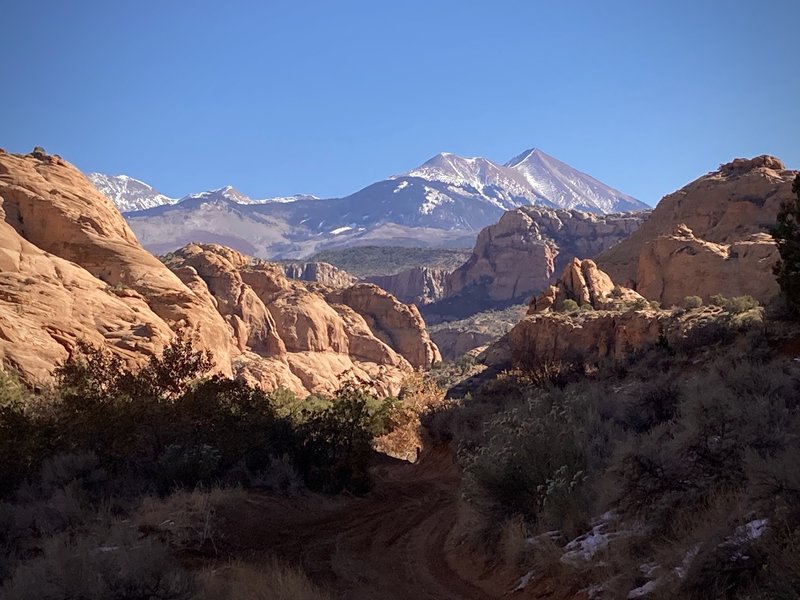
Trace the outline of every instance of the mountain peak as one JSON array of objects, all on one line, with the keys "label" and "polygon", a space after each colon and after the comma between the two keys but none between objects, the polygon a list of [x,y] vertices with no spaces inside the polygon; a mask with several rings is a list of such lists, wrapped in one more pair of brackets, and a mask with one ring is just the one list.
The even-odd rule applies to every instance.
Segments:
[{"label": "mountain peak", "polygon": [[507,162],[503,166],[512,168],[528,160],[535,159],[554,159],[536,147],[533,147],[517,155]]},{"label": "mountain peak", "polygon": [[199,199],[211,201],[218,200],[225,200],[234,202],[238,204],[254,204],[256,202],[231,185],[228,185],[223,187],[207,191],[188,194],[181,199],[181,201],[189,199]]},{"label": "mountain peak", "polygon": [[167,204],[174,204],[178,199],[168,197],[144,182],[127,175],[107,175],[95,172],[87,174],[87,177],[95,187],[115,204],[120,212],[129,212],[147,209]]}]

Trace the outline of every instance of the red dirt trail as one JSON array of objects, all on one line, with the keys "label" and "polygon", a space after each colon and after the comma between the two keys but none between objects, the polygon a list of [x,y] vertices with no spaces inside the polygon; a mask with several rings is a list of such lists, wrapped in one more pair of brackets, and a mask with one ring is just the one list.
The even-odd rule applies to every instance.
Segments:
[{"label": "red dirt trail", "polygon": [[375,468],[375,487],[366,497],[332,500],[316,496],[295,499],[253,494],[222,517],[227,521],[225,530],[237,534],[226,539],[225,548],[232,557],[250,562],[271,555],[300,566],[313,580],[340,598],[359,600],[482,600],[502,597],[508,588],[487,593],[484,588],[491,588],[485,580],[479,588],[481,574],[458,560],[449,539],[456,522],[459,476],[449,448],[441,447],[426,452],[418,463],[387,462]]}]

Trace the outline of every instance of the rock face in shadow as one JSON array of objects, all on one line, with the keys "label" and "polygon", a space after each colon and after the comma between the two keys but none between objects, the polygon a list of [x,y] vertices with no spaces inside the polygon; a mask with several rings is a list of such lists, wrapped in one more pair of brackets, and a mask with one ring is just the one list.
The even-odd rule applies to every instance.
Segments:
[{"label": "rock face in shadow", "polygon": [[365,282],[375,284],[395,296],[403,302],[415,304],[419,306],[435,302],[443,298],[446,290],[448,277],[450,272],[444,269],[427,267],[417,267],[392,275],[371,276],[364,279]]},{"label": "rock face in shadow", "polygon": [[778,257],[777,248],[769,233],[781,202],[792,199],[791,185],[796,173],[787,169],[779,159],[769,156],[761,156],[751,159],[737,159],[702,177],[662,199],[645,223],[626,240],[597,257],[597,264],[616,281],[632,288],[645,297],[666,306],[679,303],[685,296],[696,295],[706,299],[715,294],[730,296],[749,294],[765,304],[779,292],[771,269]]},{"label": "rock face in shadow", "polygon": [[347,287],[356,283],[359,280],[345,271],[325,262],[308,262],[306,263],[291,263],[283,265],[285,275],[289,278],[303,281],[319,283],[328,287],[339,288]]},{"label": "rock face in shadow", "polygon": [[418,313],[373,286],[359,286],[347,296],[355,307],[325,299],[330,288],[288,280],[279,265],[258,262],[220,245],[190,245],[171,255],[167,266],[143,249],[118,212],[75,168],[58,157],[40,153],[23,156],[0,153],[0,359],[30,383],[46,380],[82,339],[106,347],[135,367],[157,352],[181,330],[193,337],[197,348],[212,352],[218,371],[242,377],[270,389],[284,386],[298,393],[335,391],[344,381],[358,381],[384,394],[394,393],[413,366],[427,366],[439,356]]}]

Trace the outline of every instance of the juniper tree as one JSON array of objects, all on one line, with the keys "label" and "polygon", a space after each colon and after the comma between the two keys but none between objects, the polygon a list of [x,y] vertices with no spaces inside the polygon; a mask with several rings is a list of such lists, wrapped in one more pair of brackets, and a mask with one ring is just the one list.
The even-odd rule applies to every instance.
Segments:
[{"label": "juniper tree", "polygon": [[789,201],[782,203],[778,212],[776,225],[771,232],[777,244],[780,258],[773,268],[773,272],[786,300],[788,306],[795,316],[800,316],[800,173],[794,179],[792,190],[796,197]]}]

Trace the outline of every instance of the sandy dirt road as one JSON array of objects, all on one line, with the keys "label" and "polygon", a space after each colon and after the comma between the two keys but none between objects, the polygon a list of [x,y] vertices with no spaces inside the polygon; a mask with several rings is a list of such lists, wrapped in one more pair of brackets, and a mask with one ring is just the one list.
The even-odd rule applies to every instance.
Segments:
[{"label": "sandy dirt road", "polygon": [[233,521],[224,529],[239,532],[225,543],[233,557],[248,561],[258,561],[262,556],[275,555],[290,563],[298,565],[315,581],[338,597],[356,600],[483,600],[502,596],[505,590],[489,593],[477,586],[480,573],[454,565],[456,559],[448,540],[456,521],[458,484],[458,473],[449,450],[443,447],[428,451],[418,464],[386,461],[375,468],[376,485],[373,491],[363,498],[347,498],[334,501],[315,496],[293,499],[254,494],[224,518]]}]

